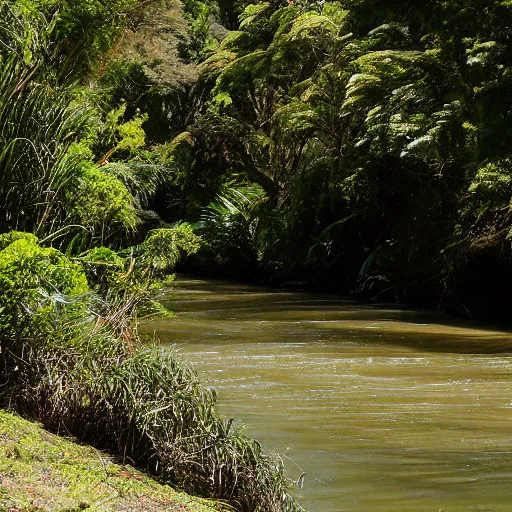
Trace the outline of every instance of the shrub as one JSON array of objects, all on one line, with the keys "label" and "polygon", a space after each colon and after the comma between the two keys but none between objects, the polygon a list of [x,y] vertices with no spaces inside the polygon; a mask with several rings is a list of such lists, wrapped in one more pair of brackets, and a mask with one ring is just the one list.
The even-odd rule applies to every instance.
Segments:
[{"label": "shrub", "polygon": [[140,222],[134,203],[134,199],[125,186],[120,180],[113,176],[103,172],[99,169],[93,168],[84,173],[81,185],[76,193],[76,199],[74,207],[74,212],[78,222],[86,227],[100,243],[104,242],[108,237],[120,229],[124,231],[134,230]]},{"label": "shrub", "polygon": [[56,249],[39,247],[36,242],[37,238],[30,234],[13,232],[7,235],[2,235],[0,246],[10,239],[15,240],[0,251],[0,339],[22,339],[32,335],[36,325],[40,330],[47,322],[47,315],[55,304],[72,305],[74,300],[89,291],[87,281],[80,265],[72,262]]},{"label": "shrub", "polygon": [[37,243],[38,239],[34,234],[30,233],[16,231],[12,231],[8,233],[0,234],[0,251],[4,249],[9,245],[18,240],[22,239],[30,241]]},{"label": "shrub", "polygon": [[[0,407],[10,406],[26,416],[39,421],[50,430],[67,433],[115,453],[157,474],[167,481],[189,492],[227,500],[239,510],[269,512],[282,510],[284,502],[289,511],[296,506],[284,490],[285,481],[281,462],[262,453],[260,445],[246,437],[228,421],[217,415],[215,392],[203,386],[194,371],[166,348],[145,346],[140,339],[132,316],[133,308],[116,308],[107,298],[90,295],[84,271],[57,250],[42,248],[33,240],[22,237],[0,251],[0,298],[2,305],[0,331]],[[110,250],[101,247],[86,254],[85,260],[104,259],[120,269],[122,259]],[[124,299],[136,303],[137,297],[127,293]],[[182,239],[176,233],[176,244]]]},{"label": "shrub", "polygon": [[80,258],[89,283],[94,288],[96,292],[105,297],[109,290],[119,290],[122,284],[122,274],[125,270],[126,260],[118,255],[114,250],[104,247],[99,247],[90,250],[83,254]]},{"label": "shrub", "polygon": [[180,260],[186,255],[194,254],[201,248],[201,238],[194,234],[192,226],[186,223],[182,223],[173,228],[151,230],[140,248],[140,256],[139,267],[150,267],[154,273],[162,273],[174,269]]}]

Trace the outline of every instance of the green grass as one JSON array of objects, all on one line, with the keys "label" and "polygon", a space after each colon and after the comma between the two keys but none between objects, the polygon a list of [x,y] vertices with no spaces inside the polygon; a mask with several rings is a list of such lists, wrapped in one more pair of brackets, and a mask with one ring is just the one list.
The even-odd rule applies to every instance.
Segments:
[{"label": "green grass", "polygon": [[130,466],[124,466],[114,463],[111,457],[93,448],[77,444],[71,440],[48,433],[36,424],[0,410],[0,511],[77,511],[81,510],[96,511],[149,511],[172,510],[183,512],[216,512],[227,511],[228,507],[213,501],[195,498],[158,483],[154,479]]}]

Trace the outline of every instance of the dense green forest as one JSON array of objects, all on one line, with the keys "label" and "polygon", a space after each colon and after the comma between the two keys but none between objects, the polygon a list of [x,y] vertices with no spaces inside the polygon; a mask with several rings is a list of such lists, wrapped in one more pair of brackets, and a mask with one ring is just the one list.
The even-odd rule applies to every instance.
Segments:
[{"label": "dense green forest", "polygon": [[218,263],[241,275],[258,271],[274,282],[302,281],[370,298],[446,308],[466,314],[508,314],[511,261],[510,235],[511,57],[512,4],[507,1],[429,1],[420,3],[365,0],[332,2],[267,2],[235,6],[238,22],[221,11],[221,17],[232,30],[202,63],[200,76],[191,94],[194,117],[185,131],[172,141],[174,196],[182,199],[182,216],[201,221]]},{"label": "dense green forest", "polygon": [[469,315],[506,315],[510,306],[508,290],[512,283],[510,233],[511,162],[510,149],[512,3],[505,1],[428,1],[421,4],[371,0],[328,2],[243,2],[186,0],[182,9],[175,2],[123,0],[81,2],[20,0],[3,4],[1,16],[2,100],[0,124],[2,136],[1,230],[26,230],[44,237],[59,231],[58,244],[74,255],[99,244],[119,248],[142,241],[149,229],[188,220],[206,242],[193,268],[235,278],[259,279],[274,284],[300,283],[379,300],[438,307]]}]

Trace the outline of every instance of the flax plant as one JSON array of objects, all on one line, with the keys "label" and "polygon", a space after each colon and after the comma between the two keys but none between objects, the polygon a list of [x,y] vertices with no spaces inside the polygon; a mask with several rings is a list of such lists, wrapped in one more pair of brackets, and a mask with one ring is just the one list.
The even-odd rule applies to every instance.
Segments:
[{"label": "flax plant", "polygon": [[42,27],[48,22],[43,18],[31,22],[15,12],[7,3],[0,7],[0,203],[0,229],[5,232],[9,229],[29,230],[39,234],[61,227],[65,217],[65,192],[77,188],[79,158],[68,154],[68,149],[76,134],[81,132],[88,119],[86,106],[73,106],[67,90],[51,87],[51,74],[47,69],[45,59],[50,51],[46,40],[52,24],[43,31]]}]

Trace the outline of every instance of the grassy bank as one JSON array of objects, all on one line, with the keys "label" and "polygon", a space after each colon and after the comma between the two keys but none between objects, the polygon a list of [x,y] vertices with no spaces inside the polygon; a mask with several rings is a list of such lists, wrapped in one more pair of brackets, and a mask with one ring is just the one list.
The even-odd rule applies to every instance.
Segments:
[{"label": "grassy bank", "polygon": [[40,422],[50,431],[71,435],[147,470],[163,481],[194,495],[227,501],[236,509],[245,512],[276,512],[299,509],[286,490],[287,484],[282,461],[264,453],[259,443],[246,437],[235,424],[217,413],[215,392],[202,384],[193,369],[174,354],[156,344],[145,343],[137,334],[137,315],[143,305],[148,305],[148,290],[155,265],[168,265],[172,255],[193,250],[195,238],[183,227],[153,232],[134,257],[122,258],[107,249],[96,250],[80,258],[70,259],[56,249],[42,247],[34,235],[21,232],[0,236],[0,407],[13,409],[26,418]]},{"label": "grassy bank", "polygon": [[152,511],[174,510],[182,512],[219,512],[229,510],[227,506],[190,496],[158,483],[154,479],[130,466],[122,466],[113,462],[112,458],[104,453],[90,447],[77,444],[71,440],[48,433],[36,424],[0,410],[0,511],[93,511]]}]

